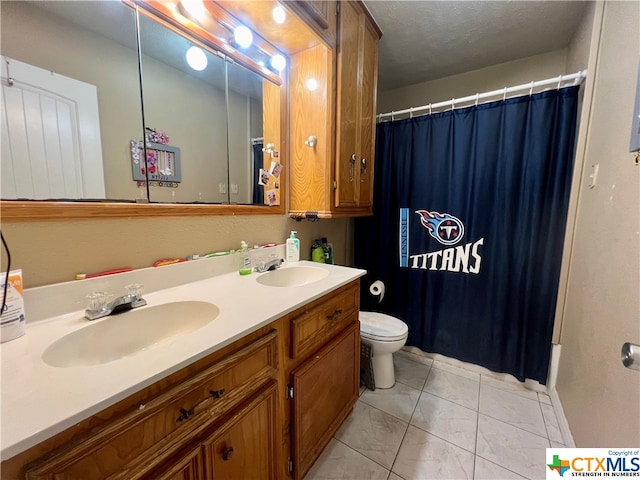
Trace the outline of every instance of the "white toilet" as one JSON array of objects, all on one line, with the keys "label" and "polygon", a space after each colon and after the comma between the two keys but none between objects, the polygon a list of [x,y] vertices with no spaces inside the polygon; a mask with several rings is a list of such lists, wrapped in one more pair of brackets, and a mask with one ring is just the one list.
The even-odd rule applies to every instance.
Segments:
[{"label": "white toilet", "polygon": [[366,342],[372,345],[372,363],[375,385],[376,388],[390,388],[394,386],[395,380],[393,361],[392,354],[397,351],[405,345],[408,335],[408,326],[402,321],[396,318],[386,314],[374,312],[360,311],[359,314],[361,339]]}]

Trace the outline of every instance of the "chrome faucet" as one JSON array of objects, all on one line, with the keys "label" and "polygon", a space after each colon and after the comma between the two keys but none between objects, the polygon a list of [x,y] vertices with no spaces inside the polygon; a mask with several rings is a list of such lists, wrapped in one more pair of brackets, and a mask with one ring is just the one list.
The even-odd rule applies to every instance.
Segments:
[{"label": "chrome faucet", "polygon": [[278,268],[284,263],[284,259],[280,258],[277,258],[264,263],[257,266],[255,268],[257,272],[265,272],[277,269]]},{"label": "chrome faucet", "polygon": [[85,318],[91,321],[107,316],[119,313],[143,306],[147,304],[146,300],[142,298],[142,285],[135,284],[125,286],[128,293],[113,300],[109,301],[111,297],[104,292],[94,292],[87,296],[89,302],[89,306],[85,311]]}]

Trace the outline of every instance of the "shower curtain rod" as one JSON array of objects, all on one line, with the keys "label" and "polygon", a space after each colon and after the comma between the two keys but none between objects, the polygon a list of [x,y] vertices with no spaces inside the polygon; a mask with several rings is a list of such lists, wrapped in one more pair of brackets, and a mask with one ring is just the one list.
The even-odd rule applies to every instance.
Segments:
[{"label": "shower curtain rod", "polygon": [[502,95],[504,101],[508,94],[516,92],[529,90],[529,94],[533,93],[534,88],[544,86],[556,84],[558,89],[562,87],[563,82],[573,81],[573,85],[578,85],[587,77],[587,69],[573,74],[562,75],[544,80],[537,81],[533,81],[529,83],[511,87],[505,87],[501,89],[488,92],[450,100],[397,111],[393,111],[386,113],[376,115],[378,121],[390,116],[393,122],[395,116],[408,114],[411,118],[414,113],[426,110],[429,112],[419,114],[421,115],[430,114],[434,108],[451,107],[453,110],[457,104],[473,102],[477,105],[479,100],[498,96]]}]

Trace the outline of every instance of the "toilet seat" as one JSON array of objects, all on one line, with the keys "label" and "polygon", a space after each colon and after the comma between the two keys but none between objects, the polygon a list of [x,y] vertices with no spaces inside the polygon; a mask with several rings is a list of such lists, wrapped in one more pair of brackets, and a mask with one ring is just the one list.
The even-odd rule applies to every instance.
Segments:
[{"label": "toilet seat", "polygon": [[398,319],[389,315],[381,313],[360,311],[359,314],[361,337],[367,339],[385,342],[391,342],[406,339],[408,332],[408,327],[405,323]]}]

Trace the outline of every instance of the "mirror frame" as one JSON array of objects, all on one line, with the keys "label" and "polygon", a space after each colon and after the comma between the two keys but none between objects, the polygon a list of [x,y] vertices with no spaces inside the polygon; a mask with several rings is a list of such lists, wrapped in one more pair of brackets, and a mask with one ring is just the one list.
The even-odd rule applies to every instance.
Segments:
[{"label": "mirror frame", "polygon": [[[280,162],[284,169],[278,185],[280,204],[274,206],[250,204],[192,204],[117,202],[86,201],[66,202],[15,200],[0,200],[0,216],[2,221],[13,222],[78,220],[83,219],[138,217],[245,215],[285,215],[286,211],[288,166],[286,161],[288,150],[286,138],[287,126],[287,75],[279,76],[240,53],[228,44],[215,37],[194,22],[180,20],[167,5],[159,1],[131,0],[122,1],[138,10],[139,14],[147,15],[168,28],[187,35],[206,48],[217,50],[232,58],[236,62],[280,87],[279,119]],[[210,13],[227,25],[239,25],[240,21],[218,5],[209,3],[207,7]],[[257,41],[265,45],[266,41],[257,34]]]}]

